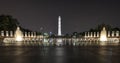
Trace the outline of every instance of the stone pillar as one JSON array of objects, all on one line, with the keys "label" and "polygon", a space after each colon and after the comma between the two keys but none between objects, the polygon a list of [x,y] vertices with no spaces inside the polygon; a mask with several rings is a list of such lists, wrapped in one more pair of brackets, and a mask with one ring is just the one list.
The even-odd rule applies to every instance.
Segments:
[{"label": "stone pillar", "polygon": [[4,31],[1,31],[1,36],[4,36]]},{"label": "stone pillar", "polygon": [[31,32],[31,37],[33,37],[33,32]]},{"label": "stone pillar", "polygon": [[87,37],[87,33],[85,31],[85,39]]},{"label": "stone pillar", "polygon": [[34,37],[36,37],[36,32],[34,32]]},{"label": "stone pillar", "polygon": [[89,31],[88,33],[88,37],[90,37]]},{"label": "stone pillar", "polygon": [[99,32],[97,32],[97,37],[99,37]]},{"label": "stone pillar", "polygon": [[93,37],[93,33],[91,31],[91,37]]},{"label": "stone pillar", "polygon": [[10,36],[9,35],[8,31],[6,31],[6,37]]},{"label": "stone pillar", "polygon": [[108,31],[108,37],[110,37],[110,31]]},{"label": "stone pillar", "polygon": [[30,32],[28,32],[28,37],[30,37]]},{"label": "stone pillar", "polygon": [[116,36],[119,37],[119,31],[116,31]]},{"label": "stone pillar", "polygon": [[25,37],[27,37],[27,32],[25,32]]},{"label": "stone pillar", "polygon": [[10,31],[10,37],[11,37],[15,36],[13,35],[13,31]]},{"label": "stone pillar", "polygon": [[114,37],[114,31],[112,31],[112,37]]},{"label": "stone pillar", "polygon": [[96,32],[94,32],[94,37],[96,37]]}]

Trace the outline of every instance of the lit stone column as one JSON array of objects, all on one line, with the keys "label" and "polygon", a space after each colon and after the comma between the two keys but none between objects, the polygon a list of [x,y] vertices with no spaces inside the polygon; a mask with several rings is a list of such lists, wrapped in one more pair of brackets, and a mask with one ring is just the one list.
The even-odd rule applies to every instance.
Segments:
[{"label": "lit stone column", "polygon": [[9,34],[8,31],[6,31],[6,35],[8,38]]},{"label": "lit stone column", "polygon": [[116,36],[119,37],[119,31],[116,31]]},{"label": "lit stone column", "polygon": [[1,31],[1,36],[4,36],[4,31]]},{"label": "lit stone column", "polygon": [[110,37],[110,31],[108,31],[108,37]]},{"label": "lit stone column", "polygon": [[13,37],[13,31],[10,31],[10,37]]},{"label": "lit stone column", "polygon": [[88,33],[88,37],[90,37],[89,31]]},{"label": "lit stone column", "polygon": [[31,37],[33,37],[33,32],[31,32]]},{"label": "lit stone column", "polygon": [[94,37],[92,35],[94,34],[91,32],[91,37]]},{"label": "lit stone column", "polygon": [[25,37],[27,37],[27,32],[25,32]]},{"label": "lit stone column", "polygon": [[28,32],[28,37],[30,37],[30,32]]},{"label": "lit stone column", "polygon": [[94,37],[96,37],[96,32],[94,32]]},{"label": "lit stone column", "polygon": [[36,37],[36,32],[34,32],[34,37]]},{"label": "lit stone column", "polygon": [[112,31],[112,37],[114,37],[114,31]]},{"label": "lit stone column", "polygon": [[97,32],[97,37],[99,37],[99,32]]},{"label": "lit stone column", "polygon": [[87,37],[87,33],[85,31],[85,39]]}]

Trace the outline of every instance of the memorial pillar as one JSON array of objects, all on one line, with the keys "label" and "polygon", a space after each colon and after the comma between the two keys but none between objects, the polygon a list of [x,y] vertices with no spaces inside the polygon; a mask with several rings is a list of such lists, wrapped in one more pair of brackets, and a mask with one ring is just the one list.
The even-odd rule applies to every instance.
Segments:
[{"label": "memorial pillar", "polygon": [[99,32],[97,32],[97,37],[99,37]]},{"label": "memorial pillar", "polygon": [[89,31],[88,33],[88,37],[90,37]]},{"label": "memorial pillar", "polygon": [[25,32],[25,37],[27,37],[27,32]]},{"label": "memorial pillar", "polygon": [[87,37],[87,33],[85,31],[85,39]]},{"label": "memorial pillar", "polygon": [[28,32],[28,37],[30,37],[30,32]]},{"label": "memorial pillar", "polygon": [[94,32],[94,37],[96,37],[96,32]]},{"label": "memorial pillar", "polygon": [[112,37],[114,37],[114,31],[112,31]]},{"label": "memorial pillar", "polygon": [[108,37],[110,37],[110,31],[108,31]]},{"label": "memorial pillar", "polygon": [[91,37],[93,37],[93,32],[91,32]]},{"label": "memorial pillar", "polygon": [[10,31],[10,37],[11,37],[15,36],[13,35],[13,31]]},{"label": "memorial pillar", "polygon": [[6,31],[6,37],[10,36],[9,35],[8,31]]},{"label": "memorial pillar", "polygon": [[31,37],[33,37],[33,32],[31,32]]},{"label": "memorial pillar", "polygon": [[116,36],[119,37],[119,31],[116,31]]},{"label": "memorial pillar", "polygon": [[4,31],[1,31],[1,36],[4,36]]}]

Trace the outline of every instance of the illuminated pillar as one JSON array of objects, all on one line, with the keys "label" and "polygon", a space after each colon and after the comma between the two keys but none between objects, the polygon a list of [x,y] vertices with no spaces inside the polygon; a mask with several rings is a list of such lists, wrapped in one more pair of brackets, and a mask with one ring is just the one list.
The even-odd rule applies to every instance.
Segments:
[{"label": "illuminated pillar", "polygon": [[116,31],[116,36],[119,37],[119,31]]},{"label": "illuminated pillar", "polygon": [[94,37],[96,37],[96,32],[94,32]]},{"label": "illuminated pillar", "polygon": [[8,31],[6,31],[6,35],[8,38],[9,34]]},{"label": "illuminated pillar", "polygon": [[114,31],[112,31],[112,37],[114,37]]},{"label": "illuminated pillar", "polygon": [[90,37],[89,31],[88,33],[88,37]]},{"label": "illuminated pillar", "polygon": [[59,15],[58,20],[58,36],[59,36],[63,35],[61,33],[61,17]]},{"label": "illuminated pillar", "polygon": [[108,37],[110,37],[110,31],[108,31]]},{"label": "illuminated pillar", "polygon": [[91,37],[94,37],[92,35],[94,34],[91,32]]},{"label": "illuminated pillar", "polygon": [[85,31],[85,39],[87,37],[87,33]]},{"label": "illuminated pillar", "polygon": [[30,37],[30,32],[28,32],[28,37]]},{"label": "illuminated pillar", "polygon": [[31,32],[31,37],[33,37],[33,32]]},{"label": "illuminated pillar", "polygon": [[10,36],[13,37],[13,31],[10,31]]},{"label": "illuminated pillar", "polygon": [[1,36],[4,36],[4,31],[1,31]]},{"label": "illuminated pillar", "polygon": [[36,32],[34,32],[34,37],[36,37]]},{"label": "illuminated pillar", "polygon": [[97,32],[97,37],[99,37],[99,32]]},{"label": "illuminated pillar", "polygon": [[27,32],[25,32],[25,37],[27,37]]}]

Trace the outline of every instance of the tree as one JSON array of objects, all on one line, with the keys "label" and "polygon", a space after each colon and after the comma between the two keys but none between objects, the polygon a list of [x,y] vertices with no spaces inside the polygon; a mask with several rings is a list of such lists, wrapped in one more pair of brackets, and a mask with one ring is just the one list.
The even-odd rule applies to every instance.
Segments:
[{"label": "tree", "polygon": [[71,38],[71,35],[67,34],[66,33],[64,37],[67,38]]},{"label": "tree", "polygon": [[100,25],[98,25],[96,29],[95,27],[95,30],[100,31],[101,31],[103,27],[106,27],[106,30],[111,30],[112,29],[110,25],[102,24]]},{"label": "tree", "polygon": [[12,31],[16,30],[16,29],[19,24],[19,22],[17,21],[18,20],[9,15],[1,15],[0,18],[0,30],[6,30],[4,31],[9,30],[7,31],[12,30],[14,30]]}]

